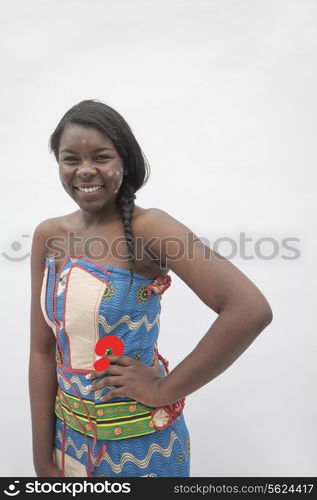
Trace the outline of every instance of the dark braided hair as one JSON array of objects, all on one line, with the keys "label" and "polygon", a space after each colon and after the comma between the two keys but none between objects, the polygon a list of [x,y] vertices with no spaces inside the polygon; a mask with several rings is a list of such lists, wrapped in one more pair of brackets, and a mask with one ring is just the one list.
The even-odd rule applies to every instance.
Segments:
[{"label": "dark braided hair", "polygon": [[128,255],[130,271],[130,279],[129,292],[132,285],[134,272],[133,265],[135,261],[134,250],[134,236],[132,226],[132,217],[135,204],[134,205],[135,193],[148,181],[150,170],[149,164],[137,141],[134,136],[130,127],[121,115],[115,110],[98,99],[91,100],[84,100],[75,105],[67,111],[58,124],[49,141],[50,152],[53,152],[58,163],[59,161],[59,149],[61,136],[68,125],[75,124],[93,127],[99,130],[112,141],[119,155],[123,161],[127,174],[123,176],[123,180],[117,196],[116,201],[123,223],[128,251]]}]

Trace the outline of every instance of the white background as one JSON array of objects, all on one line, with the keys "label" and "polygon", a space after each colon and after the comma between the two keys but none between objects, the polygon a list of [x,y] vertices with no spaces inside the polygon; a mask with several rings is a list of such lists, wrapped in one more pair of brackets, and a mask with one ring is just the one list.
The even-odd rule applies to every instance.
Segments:
[{"label": "white background", "polygon": [[[62,116],[72,105],[84,99],[99,99],[118,110],[130,124],[151,165],[151,179],[138,194],[136,203],[144,208],[157,207],[167,211],[213,245],[217,238],[226,237],[235,241],[239,251],[229,260],[251,278],[269,300],[275,317],[271,324],[227,371],[187,398],[185,414],[191,437],[191,476],[316,476],[316,333],[315,324],[316,282],[316,52],[317,4],[312,0],[211,0],[109,1],[105,0],[1,1],[1,142],[2,210],[1,251],[11,258],[0,255],[2,286],[1,299],[1,476],[34,476],[28,386],[31,239],[35,226],[44,219],[65,214],[78,208],[59,183],[57,162],[48,151],[48,139]],[[217,316],[172,272],[172,285],[162,299],[160,350],[173,367],[192,350]],[[277,257],[266,259],[255,253],[255,242],[264,236],[276,239]],[[286,260],[295,253],[282,247],[284,238],[299,238],[291,244],[299,250],[298,259]],[[254,259],[241,258],[240,233],[251,239],[245,250]],[[217,246],[217,251],[229,257],[230,243]],[[272,244],[260,246],[262,254],[271,255]]]}]

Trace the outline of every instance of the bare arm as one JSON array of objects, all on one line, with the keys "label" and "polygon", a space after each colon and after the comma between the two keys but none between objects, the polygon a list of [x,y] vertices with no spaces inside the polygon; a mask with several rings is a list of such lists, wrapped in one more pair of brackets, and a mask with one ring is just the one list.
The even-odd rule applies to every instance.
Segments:
[{"label": "bare arm", "polygon": [[33,237],[31,256],[31,305],[30,338],[29,377],[29,389],[32,424],[33,462],[35,470],[38,476],[58,476],[57,469],[52,473],[54,469],[53,463],[54,429],[55,416],[54,411],[54,405],[57,387],[55,352],[55,337],[52,330],[45,320],[40,305],[40,298],[45,262],[47,232],[49,228],[49,221],[44,221],[36,227]]},{"label": "bare arm", "polygon": [[[161,405],[168,404],[190,394],[216,377],[229,367],[253,341],[256,337],[272,320],[273,315],[268,301],[254,283],[229,261],[207,247],[188,228],[165,212],[158,209],[150,209],[143,215],[137,230],[143,237],[145,242],[157,234],[158,238],[150,249],[159,257],[160,261],[179,276],[197,295],[209,307],[219,315],[191,353],[166,376],[161,384]],[[188,241],[196,241],[193,245]]]},{"label": "bare arm", "polygon": [[[259,333],[272,321],[272,312],[267,300],[254,283],[229,261],[203,244],[192,231],[164,211],[157,209],[149,209],[134,219],[134,233],[137,238],[143,238],[143,247],[151,257],[176,273],[206,305],[219,315],[194,349],[163,379],[157,372],[156,366],[150,367],[128,356],[107,356],[112,364],[104,371],[91,373],[91,380],[106,375],[112,375],[112,384],[117,387],[108,392],[101,400],[108,401],[119,396],[130,397],[148,406],[157,407],[168,405],[192,393],[215,378],[230,366],[254,340]],[[92,383],[92,390],[99,390],[109,385],[109,378],[105,376],[102,380]]]}]

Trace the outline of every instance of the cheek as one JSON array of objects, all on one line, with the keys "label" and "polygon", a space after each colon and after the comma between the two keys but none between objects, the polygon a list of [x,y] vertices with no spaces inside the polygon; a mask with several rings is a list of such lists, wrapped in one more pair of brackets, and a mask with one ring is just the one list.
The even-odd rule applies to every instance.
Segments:
[{"label": "cheek", "polygon": [[59,169],[59,177],[62,183],[65,184],[69,181],[68,180],[69,174],[68,176],[66,171],[65,173],[65,171],[61,166]]},{"label": "cheek", "polygon": [[114,168],[110,169],[106,172],[106,176],[114,181],[120,180],[122,178],[123,174],[123,169],[122,167],[120,168]]},{"label": "cheek", "polygon": [[113,193],[117,193],[118,192],[122,182],[123,172],[123,168],[119,169],[113,170],[109,170],[107,173],[108,180],[112,182],[111,183]]}]

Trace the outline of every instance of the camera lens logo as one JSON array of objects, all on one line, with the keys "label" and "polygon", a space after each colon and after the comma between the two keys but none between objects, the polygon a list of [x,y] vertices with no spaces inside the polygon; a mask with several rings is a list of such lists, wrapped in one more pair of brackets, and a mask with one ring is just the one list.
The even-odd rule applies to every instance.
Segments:
[{"label": "camera lens logo", "polygon": [[[16,490],[15,491],[16,487],[14,484],[10,484],[8,487],[9,491],[4,490],[4,493],[9,496],[15,496],[19,494],[20,492],[20,490]],[[19,483],[19,481],[14,481],[14,483]]]}]

